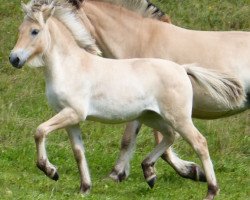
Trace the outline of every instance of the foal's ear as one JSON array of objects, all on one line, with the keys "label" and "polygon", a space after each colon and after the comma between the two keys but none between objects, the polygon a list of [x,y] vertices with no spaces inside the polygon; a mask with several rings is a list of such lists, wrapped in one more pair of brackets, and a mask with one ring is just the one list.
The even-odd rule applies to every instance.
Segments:
[{"label": "foal's ear", "polygon": [[53,4],[50,4],[50,5],[43,8],[42,11],[43,18],[44,22],[46,22],[48,18],[54,14],[55,8]]},{"label": "foal's ear", "polygon": [[26,14],[27,14],[29,10],[28,7],[25,3],[21,2],[21,7],[25,15]]}]

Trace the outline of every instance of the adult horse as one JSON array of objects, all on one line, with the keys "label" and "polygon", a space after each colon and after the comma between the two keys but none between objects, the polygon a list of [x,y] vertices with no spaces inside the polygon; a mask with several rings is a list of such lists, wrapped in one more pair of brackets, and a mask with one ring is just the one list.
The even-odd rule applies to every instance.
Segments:
[{"label": "adult horse", "polygon": [[[194,102],[192,115],[194,118],[207,119],[214,119],[229,116],[243,111],[250,108],[250,32],[239,32],[201,31],[189,30],[161,21],[169,21],[167,17],[157,8],[147,0],[69,0],[78,10],[79,15],[91,34],[95,38],[105,57],[116,58],[151,57],[166,59],[171,60],[180,64],[189,63],[197,63],[203,68],[215,70],[237,77],[239,81],[243,84],[244,92],[247,97],[247,101],[236,107],[231,106],[205,92],[204,88],[197,84],[191,74],[189,75],[194,89]],[[141,125],[137,120],[128,124],[122,140],[120,156],[110,176],[112,178],[116,180],[121,181],[129,175],[129,164],[135,145],[136,137]],[[195,180],[205,181],[203,172],[197,164],[182,160],[175,154],[171,148],[168,148],[163,157],[182,177],[189,178]],[[156,140],[160,140],[160,135],[158,135]]]},{"label": "adult horse", "polygon": [[[90,191],[91,181],[80,132],[79,122],[88,120],[111,123],[119,123],[134,120],[161,131],[164,135],[163,139],[147,157],[142,163],[143,170],[146,181],[152,188],[156,177],[153,169],[153,165],[166,149],[173,143],[177,132],[193,147],[202,162],[208,184],[206,200],[212,200],[219,190],[207,146],[206,140],[194,126],[192,120],[193,89],[187,72],[193,75],[199,84],[206,86],[206,92],[222,100],[234,97],[229,103],[233,107],[241,105],[245,99],[242,86],[237,80],[224,74],[216,73],[190,65],[182,66],[171,61],[150,58],[146,59],[127,59],[117,60],[107,59],[88,53],[87,50],[93,53],[99,53],[95,43],[75,14],[70,4],[57,0],[33,0],[27,5],[23,5],[25,17],[20,27],[18,40],[10,55],[10,63],[17,68],[21,68],[27,61],[34,67],[44,66],[44,71],[46,86],[46,94],[49,102],[57,114],[47,121],[41,124],[37,129],[35,136],[37,151],[37,166],[49,177],[55,180],[59,178],[56,167],[50,163],[46,152],[45,141],[47,136],[53,131],[64,127],[68,132],[81,177],[81,192],[86,193]],[[219,89],[222,93],[218,94]]]}]

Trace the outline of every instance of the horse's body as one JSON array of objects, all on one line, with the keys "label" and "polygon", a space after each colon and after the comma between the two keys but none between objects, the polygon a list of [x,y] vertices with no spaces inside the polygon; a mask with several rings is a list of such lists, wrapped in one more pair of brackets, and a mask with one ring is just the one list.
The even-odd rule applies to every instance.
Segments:
[{"label": "horse's body", "polygon": [[[216,97],[212,96],[208,93],[194,81],[192,75],[190,75],[194,92],[194,100],[192,116],[196,118],[207,119],[214,119],[232,115],[243,111],[249,108],[250,104],[250,32],[239,32],[199,31],[189,30],[153,19],[141,17],[138,13],[129,10],[122,7],[123,6],[127,7],[134,11],[137,9],[142,16],[145,12],[150,17],[161,16],[159,19],[162,18],[162,13],[158,14],[160,11],[154,8],[152,4],[146,5],[149,1],[141,0],[136,0],[135,3],[136,8],[134,10],[132,1],[114,0],[102,0],[98,1],[94,0],[90,0],[78,5],[79,9],[79,14],[82,20],[96,40],[105,57],[116,58],[150,57],[166,59],[182,64],[189,63],[196,63],[203,68],[216,70],[237,77],[239,81],[243,84],[244,92],[247,97],[247,101],[236,107],[232,107],[220,102]],[[127,177],[129,172],[129,161],[134,148],[136,133],[141,125],[137,122],[133,122],[128,124],[123,137],[121,154],[111,175],[112,179],[121,180]],[[196,164],[181,160],[170,148],[166,151],[165,158],[178,173],[184,177],[196,180],[200,180],[199,173],[202,177],[202,172]],[[138,8],[138,2],[141,2],[143,9]],[[121,4],[122,6],[113,5],[106,2],[111,2],[115,4]],[[152,9],[147,11],[147,7]],[[70,2],[77,2],[73,0]],[[150,16],[150,10],[152,11]]]},{"label": "horse's body", "polygon": [[[192,86],[187,71],[195,76],[197,80],[203,84],[210,83],[220,78],[218,85],[208,85],[206,92],[213,94],[216,90],[227,91],[235,91],[236,99],[234,105],[236,106],[244,101],[241,84],[232,78],[188,65],[184,67],[170,61],[155,59],[137,59],[115,60],[101,58],[87,52],[82,47],[96,53],[96,47],[93,41],[86,31],[81,32],[75,35],[76,27],[85,30],[72,11],[68,4],[61,4],[57,1],[39,0],[34,0],[29,4],[24,6],[26,16],[20,28],[19,38],[10,55],[10,61],[14,67],[21,68],[25,62],[31,61],[34,67],[39,67],[41,63],[45,65],[46,94],[49,102],[58,114],[39,126],[35,135],[37,150],[37,166],[48,176],[54,180],[58,180],[58,174],[55,166],[50,163],[47,156],[45,145],[46,136],[53,131],[60,128],[65,128],[69,135],[81,176],[81,191],[85,193],[89,191],[91,184],[90,177],[82,143],[79,122],[87,120],[115,123],[136,120],[160,131],[164,134],[164,138],[142,163],[144,175],[149,185],[153,187],[156,176],[154,172],[153,165],[163,152],[173,143],[176,131],[188,141],[197,153],[203,165],[208,185],[208,191],[206,199],[213,199],[218,190],[216,179],[205,139],[193,125],[191,117],[193,98]],[[32,62],[35,58],[37,62]]]}]

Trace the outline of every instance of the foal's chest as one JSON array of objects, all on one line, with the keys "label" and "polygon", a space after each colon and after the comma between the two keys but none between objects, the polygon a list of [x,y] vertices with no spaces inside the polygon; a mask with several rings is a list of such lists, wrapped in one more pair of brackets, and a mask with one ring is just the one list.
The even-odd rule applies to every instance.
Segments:
[{"label": "foal's chest", "polygon": [[65,86],[59,86],[55,84],[47,84],[46,87],[46,94],[48,101],[48,102],[52,108],[56,110],[56,111],[60,110],[65,107],[67,106],[70,97],[69,92],[70,94],[68,87],[64,85]]}]

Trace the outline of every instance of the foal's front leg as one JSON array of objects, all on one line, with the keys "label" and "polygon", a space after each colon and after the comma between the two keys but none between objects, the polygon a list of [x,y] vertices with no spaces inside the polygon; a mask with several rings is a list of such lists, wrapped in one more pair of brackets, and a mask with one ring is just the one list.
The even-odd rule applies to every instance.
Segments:
[{"label": "foal's front leg", "polygon": [[74,153],[75,158],[77,162],[78,168],[80,173],[81,183],[80,188],[80,192],[85,193],[85,194],[89,192],[91,187],[91,181],[88,167],[86,158],[85,156],[85,152],[81,135],[81,131],[79,125],[75,125],[66,129],[68,133],[71,143],[72,149]]},{"label": "foal's front leg", "polygon": [[49,177],[54,180],[58,180],[59,178],[56,167],[49,162],[46,151],[45,143],[47,135],[53,131],[58,129],[67,127],[76,124],[80,121],[78,116],[76,112],[73,109],[69,108],[65,108],[53,117],[47,121],[38,126],[35,136],[35,139],[37,151],[37,167],[41,170]]}]

